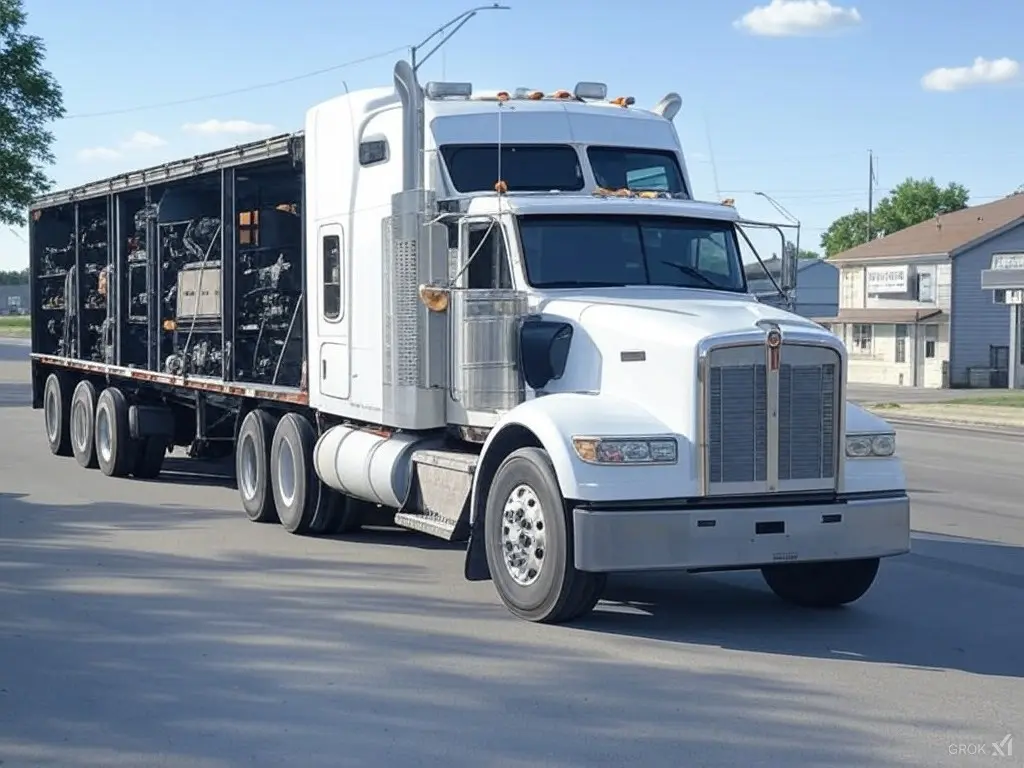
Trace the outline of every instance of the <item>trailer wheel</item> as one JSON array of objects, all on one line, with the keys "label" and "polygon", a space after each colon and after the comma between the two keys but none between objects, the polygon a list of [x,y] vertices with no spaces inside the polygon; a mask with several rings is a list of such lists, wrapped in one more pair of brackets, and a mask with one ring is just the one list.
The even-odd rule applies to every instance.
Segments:
[{"label": "trailer wheel", "polygon": [[289,532],[299,535],[324,532],[332,517],[332,505],[340,502],[328,488],[321,488],[321,484],[313,466],[313,449],[316,438],[314,428],[307,419],[297,413],[288,413],[279,421],[275,430],[271,450],[271,481],[277,513],[283,527]]},{"label": "trailer wheel", "polygon": [[127,476],[133,464],[136,446],[130,436],[128,416],[128,403],[122,391],[115,387],[106,387],[98,397],[95,410],[95,449],[100,470],[107,476],[116,477]]},{"label": "trailer wheel", "polygon": [[97,396],[96,388],[89,380],[83,379],[76,386],[71,399],[69,427],[72,450],[78,464],[84,468],[94,468],[98,466],[95,444],[95,419]]},{"label": "trailer wheel", "polygon": [[878,557],[869,559],[772,565],[762,568],[762,575],[770,589],[781,599],[792,604],[809,608],[834,608],[859,600],[869,589],[875,580],[880,562]]},{"label": "trailer wheel", "polygon": [[168,444],[166,438],[162,436],[149,436],[143,440],[135,459],[135,463],[131,474],[138,479],[154,479],[159,476],[166,456]]},{"label": "trailer wheel", "polygon": [[250,521],[260,523],[278,522],[270,480],[270,448],[275,425],[273,417],[263,409],[253,409],[243,419],[237,438],[235,452],[237,484],[245,513]]},{"label": "trailer wheel", "polygon": [[56,373],[50,373],[45,383],[43,396],[44,424],[48,443],[51,453],[58,456],[71,456],[73,452],[71,444],[69,415],[70,411],[71,393],[70,388],[65,387],[61,377]]},{"label": "trailer wheel", "polygon": [[553,467],[546,452],[533,446],[514,451],[506,458],[495,474],[488,493],[484,523],[487,559],[497,593],[510,612],[522,619],[543,623],[562,623],[588,614],[599,601],[607,578],[605,574],[578,571],[574,565],[571,516],[561,495]]}]

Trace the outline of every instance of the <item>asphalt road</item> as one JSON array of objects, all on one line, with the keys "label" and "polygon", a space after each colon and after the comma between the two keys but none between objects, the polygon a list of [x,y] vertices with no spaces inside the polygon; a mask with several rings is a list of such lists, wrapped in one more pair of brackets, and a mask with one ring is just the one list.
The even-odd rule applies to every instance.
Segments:
[{"label": "asphalt road", "polygon": [[[849,609],[820,613],[791,609],[777,601],[754,575],[617,577],[595,615],[576,627],[539,627],[515,620],[499,605],[490,585],[463,582],[461,551],[409,532],[375,531],[347,540],[302,539],[244,521],[229,483],[217,477],[178,473],[156,482],[113,480],[47,453],[40,414],[27,408],[25,347],[0,346],[0,765],[73,767],[394,766],[723,767],[1019,765],[1024,749],[1024,519],[1018,439],[980,433],[900,428],[898,437],[914,491],[914,553],[884,564],[874,591]],[[1014,734],[1014,757],[992,759],[992,744]]]}]

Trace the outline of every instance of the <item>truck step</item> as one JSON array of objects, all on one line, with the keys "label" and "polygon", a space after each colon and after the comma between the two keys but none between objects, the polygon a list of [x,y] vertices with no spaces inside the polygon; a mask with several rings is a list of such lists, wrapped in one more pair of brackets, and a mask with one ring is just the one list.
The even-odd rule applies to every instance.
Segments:
[{"label": "truck step", "polygon": [[398,526],[426,534],[448,541],[465,541],[468,537],[468,518],[463,522],[459,520],[455,520],[436,514],[408,512],[400,512],[395,515],[394,522]]},{"label": "truck step", "polygon": [[450,541],[463,541],[468,538],[470,497],[477,460],[477,454],[460,451],[433,449],[422,449],[412,454],[413,474],[410,497],[403,510],[396,515],[395,521],[397,525],[432,535]]}]

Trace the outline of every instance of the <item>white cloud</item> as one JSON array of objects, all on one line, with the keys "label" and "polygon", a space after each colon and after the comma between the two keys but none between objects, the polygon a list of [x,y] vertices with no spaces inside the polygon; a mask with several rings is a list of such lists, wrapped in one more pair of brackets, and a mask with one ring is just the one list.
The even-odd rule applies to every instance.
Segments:
[{"label": "white cloud", "polygon": [[166,145],[167,142],[159,136],[145,131],[135,131],[132,135],[123,145],[125,149],[154,149]]},{"label": "white cloud", "polygon": [[977,86],[1006,83],[1017,79],[1020,73],[1020,62],[1005,57],[993,60],[987,60],[978,56],[970,66],[937,68],[930,71],[921,78],[921,85],[925,90],[950,92]]},{"label": "white cloud", "polygon": [[237,135],[268,134],[275,130],[274,125],[263,123],[256,123],[244,120],[224,120],[211,119],[200,123],[187,123],[181,127],[186,132],[205,135],[220,135],[224,134]]},{"label": "white cloud", "polygon": [[827,0],[771,0],[770,4],[756,7],[734,22],[734,26],[755,35],[773,37],[805,36],[860,24],[862,17],[855,7],[844,7],[833,5]]},{"label": "white cloud", "polygon": [[80,161],[88,162],[118,159],[122,154],[114,149],[107,147],[93,147],[81,149],[77,152],[77,156]]},{"label": "white cloud", "polygon": [[120,158],[124,155],[157,148],[166,145],[166,141],[159,136],[145,131],[135,131],[128,139],[120,143],[117,148],[101,146],[81,149],[77,153],[78,159],[83,162],[93,162],[108,161]]}]

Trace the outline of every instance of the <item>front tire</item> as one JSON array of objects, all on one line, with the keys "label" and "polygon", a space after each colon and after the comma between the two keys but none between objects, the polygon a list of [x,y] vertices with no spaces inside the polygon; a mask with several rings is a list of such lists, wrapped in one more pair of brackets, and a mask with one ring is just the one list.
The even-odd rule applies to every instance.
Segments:
[{"label": "front tire", "polygon": [[876,577],[880,562],[879,558],[857,560],[801,563],[765,566],[762,570],[762,575],[770,589],[782,600],[801,607],[814,608],[834,608],[857,601],[870,589]]},{"label": "front tire", "polygon": [[579,571],[575,568],[571,516],[561,495],[554,469],[546,452],[537,448],[529,447],[517,450],[506,458],[495,474],[488,493],[484,524],[487,559],[494,584],[501,600],[513,615],[532,622],[556,624],[582,617],[591,611],[600,599],[607,579],[605,574]]}]

